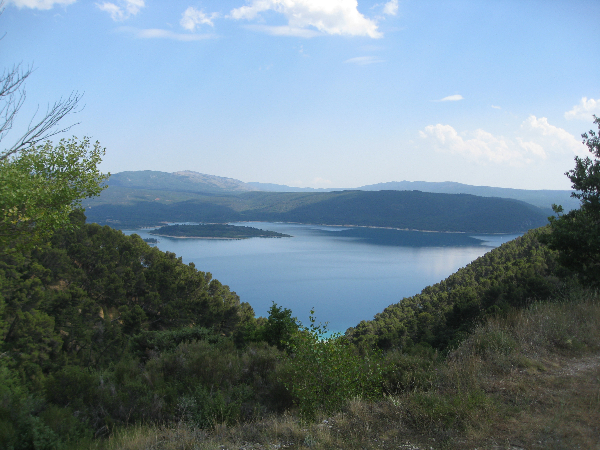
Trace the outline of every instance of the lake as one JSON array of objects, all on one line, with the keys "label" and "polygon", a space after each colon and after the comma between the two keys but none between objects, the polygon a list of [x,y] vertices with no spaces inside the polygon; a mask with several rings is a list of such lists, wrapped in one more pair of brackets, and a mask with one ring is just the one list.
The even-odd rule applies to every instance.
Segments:
[{"label": "lake", "polygon": [[[238,224],[292,235],[292,238],[255,238],[240,240],[184,239],[157,237],[159,241],[156,245],[160,250],[173,252],[182,257],[185,263],[193,262],[198,270],[210,273],[252,306],[257,316],[266,316],[272,302],[292,310],[294,315],[307,325],[310,311],[314,306],[317,322],[329,322],[329,330],[342,332],[364,320],[368,320],[388,306],[420,292],[424,288],[440,281],[493,248],[520,235],[468,235],[460,233],[437,233],[368,228],[324,226],[257,222]],[[156,237],[143,230],[124,231],[125,235],[135,233],[143,238]]]}]

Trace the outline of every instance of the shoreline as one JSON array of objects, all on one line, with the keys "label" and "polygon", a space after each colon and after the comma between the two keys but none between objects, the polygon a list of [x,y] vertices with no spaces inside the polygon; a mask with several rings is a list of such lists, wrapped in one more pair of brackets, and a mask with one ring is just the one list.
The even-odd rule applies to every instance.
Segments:
[{"label": "shoreline", "polygon": [[294,237],[292,236],[259,236],[237,237],[209,237],[203,236],[205,237],[199,236],[176,236],[163,234],[159,234],[149,233],[153,236],[167,237],[171,238],[180,239],[195,239],[218,240],[241,240],[255,238],[275,238]]},{"label": "shoreline", "polygon": [[[495,235],[499,236],[504,235],[523,234],[527,231],[497,232],[461,231],[450,231],[428,230],[391,227],[386,227],[366,225],[338,224],[309,223],[301,222],[278,222],[256,221],[231,221],[233,222],[219,223],[202,223],[208,225],[220,225],[236,223],[246,223],[250,224],[255,223],[266,223],[285,224],[298,225],[321,226],[333,227],[352,228],[361,228],[380,229],[429,233],[459,234],[474,235]],[[158,226],[144,226],[136,228],[130,228],[130,230],[149,230],[159,228]],[[203,239],[245,239],[253,237],[270,237],[268,236],[248,236],[250,237],[232,238],[217,238],[206,237]],[[171,237],[175,237],[177,236],[159,235],[155,236]],[[159,222],[166,224],[177,223],[175,222]],[[193,237],[196,238],[203,238],[201,237]],[[201,224],[200,222],[194,224]]]},{"label": "shoreline", "polygon": [[[243,237],[212,237],[190,236],[176,236],[163,234],[159,234],[149,233],[153,236],[167,237],[171,238],[182,239],[196,239],[219,240],[241,240],[251,238],[249,237],[245,238]],[[259,237],[261,236],[257,236],[255,237]]]}]

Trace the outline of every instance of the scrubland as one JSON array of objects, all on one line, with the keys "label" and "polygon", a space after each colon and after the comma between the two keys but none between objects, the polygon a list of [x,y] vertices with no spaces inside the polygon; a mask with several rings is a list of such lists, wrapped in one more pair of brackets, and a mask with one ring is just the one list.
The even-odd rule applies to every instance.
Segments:
[{"label": "scrubland", "polygon": [[443,354],[425,346],[415,346],[411,352],[388,352],[381,358],[384,392],[380,398],[368,400],[359,396],[346,400],[337,411],[316,411],[312,418],[306,419],[297,408],[245,422],[217,423],[202,429],[185,420],[165,426],[140,424],[117,431],[108,439],[91,443],[87,448],[131,450],[144,449],[263,449],[290,448],[339,449],[600,449],[600,300],[597,293],[576,289],[547,302],[532,303],[529,307],[489,318],[475,328],[459,346]]}]

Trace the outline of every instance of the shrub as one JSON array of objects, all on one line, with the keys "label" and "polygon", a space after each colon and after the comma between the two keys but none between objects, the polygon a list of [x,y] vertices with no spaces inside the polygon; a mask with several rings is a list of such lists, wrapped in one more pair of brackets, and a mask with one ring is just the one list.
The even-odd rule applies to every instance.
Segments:
[{"label": "shrub", "polygon": [[284,363],[279,372],[279,376],[286,388],[292,395],[300,409],[301,414],[306,418],[313,418],[319,409],[329,413],[343,407],[344,402],[355,397],[373,398],[381,395],[382,370],[380,353],[376,353],[360,356],[347,339],[337,334],[328,336],[326,325],[315,325],[314,311],[311,311],[310,326],[302,328],[300,332],[294,336],[291,346],[291,355]]}]

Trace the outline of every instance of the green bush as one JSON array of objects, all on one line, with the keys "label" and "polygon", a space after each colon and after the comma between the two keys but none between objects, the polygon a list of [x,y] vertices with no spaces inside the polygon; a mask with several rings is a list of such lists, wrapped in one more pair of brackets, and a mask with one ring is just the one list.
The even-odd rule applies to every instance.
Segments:
[{"label": "green bush", "polygon": [[378,352],[361,356],[345,337],[335,334],[328,336],[326,326],[315,325],[314,311],[311,311],[311,325],[302,329],[292,339],[290,356],[283,364],[278,374],[284,385],[292,395],[304,418],[313,418],[319,410],[331,412],[341,408],[346,401],[355,397],[372,398],[381,396],[382,371],[380,363],[382,358]]}]

